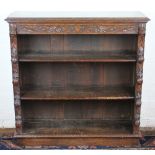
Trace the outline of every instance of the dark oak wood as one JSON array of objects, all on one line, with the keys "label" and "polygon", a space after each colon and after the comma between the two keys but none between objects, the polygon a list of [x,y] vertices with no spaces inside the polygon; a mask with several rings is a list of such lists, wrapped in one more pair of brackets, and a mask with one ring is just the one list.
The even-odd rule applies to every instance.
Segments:
[{"label": "dark oak wood", "polygon": [[72,51],[63,53],[57,52],[51,54],[51,53],[43,51],[39,51],[35,53],[32,51],[25,51],[19,55],[19,61],[22,62],[136,62],[136,54],[135,52],[123,51],[112,51],[104,52],[106,51],[101,52],[91,51],[92,52],[82,51]]},{"label": "dark oak wood", "polygon": [[129,99],[134,99],[134,93],[133,88],[127,87],[104,87],[80,87],[64,88],[54,88],[54,87],[50,89],[44,89],[40,88],[34,89],[29,89],[22,91],[21,95],[21,99],[24,100],[83,100],[89,100],[87,99],[94,100],[103,100]]},{"label": "dark oak wood", "polygon": [[55,120],[47,121],[49,120],[43,121],[45,120],[39,121],[34,121],[36,120],[30,121],[32,120],[28,120],[24,122],[25,126],[23,132],[23,134],[27,134],[38,135],[42,134],[56,135],[61,136],[61,135],[65,136],[66,135],[77,135],[81,136],[86,135],[89,137],[89,135],[99,135],[103,136],[107,134],[111,135],[122,134],[130,134],[132,133],[132,129],[131,122],[129,121],[115,121],[117,120],[112,121],[94,120]]},{"label": "dark oak wood", "polygon": [[144,46],[146,23],[150,20],[140,13],[126,12],[110,14],[111,13],[99,13],[94,15],[73,13],[72,16],[68,13],[61,14],[47,13],[36,14],[26,13],[14,13],[6,19],[9,23],[11,46],[11,56],[13,72],[14,101],[15,109],[17,143],[23,146],[29,146],[66,145],[97,145],[120,146],[134,146],[139,144],[138,138],[141,136],[139,127],[140,121],[141,99],[143,76]]},{"label": "dark oak wood", "polygon": [[40,147],[55,146],[78,146],[87,145],[94,146],[94,144],[98,146],[106,146],[123,147],[132,147],[140,145],[138,136],[129,137],[127,136],[122,137],[122,135],[118,136],[120,137],[112,137],[114,136],[106,137],[76,137],[72,136],[68,137],[57,137],[53,138],[49,137],[44,137],[46,136],[41,137],[31,136],[32,137],[26,136],[16,136],[16,142],[17,144],[22,146],[26,148],[35,148],[36,146],[42,148]]}]

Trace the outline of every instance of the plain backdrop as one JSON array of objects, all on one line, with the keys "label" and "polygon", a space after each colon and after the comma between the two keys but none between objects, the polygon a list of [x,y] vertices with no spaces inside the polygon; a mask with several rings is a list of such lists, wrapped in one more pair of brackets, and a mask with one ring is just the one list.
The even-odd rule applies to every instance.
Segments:
[{"label": "plain backdrop", "polygon": [[11,12],[18,11],[141,11],[152,20],[147,24],[145,51],[144,73],[143,82],[144,80],[143,87],[142,99],[141,122],[141,127],[155,127],[155,67],[155,10],[155,6],[153,3],[154,0],[144,0],[146,1],[140,0],[24,0],[26,1],[18,0],[4,0],[0,5],[0,128],[5,127],[11,128],[15,126],[15,121],[13,101],[12,76],[11,61],[10,53],[9,34],[8,24],[4,20]]}]

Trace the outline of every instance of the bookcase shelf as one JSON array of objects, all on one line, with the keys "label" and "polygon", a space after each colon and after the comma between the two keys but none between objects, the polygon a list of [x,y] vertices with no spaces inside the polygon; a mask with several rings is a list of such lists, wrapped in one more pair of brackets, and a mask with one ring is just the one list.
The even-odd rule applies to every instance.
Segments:
[{"label": "bookcase shelf", "polygon": [[[33,135],[41,135],[39,134],[45,135],[56,136],[54,137],[63,136],[70,136],[68,135],[77,136],[95,136],[105,136],[106,134],[110,135],[111,134],[116,136],[121,134],[126,135],[130,135],[132,132],[132,123],[130,120],[122,121],[112,120],[114,121],[96,120],[48,120],[38,120],[25,120],[24,123],[25,125],[24,130],[24,134]],[[49,124],[48,127],[45,127],[45,124]],[[44,127],[40,124],[44,123]]]},{"label": "bookcase shelf", "polygon": [[98,87],[100,88],[94,87],[73,87],[73,88],[66,89],[68,88],[58,88],[44,89],[40,88],[34,89],[28,89],[24,91],[21,92],[21,99],[24,100],[108,100],[127,99],[134,99],[134,88],[132,87]]},{"label": "bookcase shelf", "polygon": [[20,52],[19,59],[20,62],[135,62],[136,60],[136,52],[130,51],[107,51],[109,52],[101,51],[100,52],[94,51],[79,51],[57,52],[53,53],[45,51],[36,51],[38,52],[30,51],[23,51],[25,52]]}]

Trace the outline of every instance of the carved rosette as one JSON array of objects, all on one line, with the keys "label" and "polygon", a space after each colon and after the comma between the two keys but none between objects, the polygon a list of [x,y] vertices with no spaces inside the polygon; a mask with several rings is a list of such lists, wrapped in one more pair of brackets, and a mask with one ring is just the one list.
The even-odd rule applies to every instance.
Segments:
[{"label": "carved rosette", "polygon": [[121,24],[114,25],[92,24],[94,25],[90,24],[37,24],[21,24],[17,25],[17,33],[20,34],[134,34],[138,33],[138,26],[133,24],[134,25],[124,25],[126,24],[119,25]]},{"label": "carved rosette", "polygon": [[21,134],[22,132],[22,124],[21,111],[20,94],[19,76],[19,69],[18,60],[17,43],[17,37],[15,33],[17,31],[15,30],[16,26],[11,24],[10,25],[10,36],[11,48],[11,52],[12,68],[12,77],[13,81],[14,97],[15,114],[16,126],[16,132],[17,134]]},{"label": "carved rosette", "polygon": [[140,119],[141,102],[142,87],[143,77],[143,69],[144,53],[144,49],[145,33],[145,24],[141,23],[143,24],[139,24],[138,35],[138,40],[137,44],[138,44],[137,50],[137,54],[136,71],[136,76],[135,93],[135,100],[134,117],[134,133],[139,133]]}]

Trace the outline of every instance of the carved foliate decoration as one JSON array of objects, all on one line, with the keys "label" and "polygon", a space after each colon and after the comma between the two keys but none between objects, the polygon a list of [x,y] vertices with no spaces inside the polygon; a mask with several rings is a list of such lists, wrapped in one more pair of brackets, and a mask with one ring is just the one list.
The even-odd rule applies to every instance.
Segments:
[{"label": "carved foliate decoration", "polygon": [[13,79],[13,83],[14,85],[18,85],[19,81],[19,72],[18,63],[12,63],[12,70],[13,74],[12,72]]},{"label": "carved foliate decoration", "polygon": [[140,126],[140,120],[138,118],[136,121],[135,119],[135,124],[136,126]]},{"label": "carved foliate decoration", "polygon": [[138,43],[137,56],[137,61],[140,62],[144,60],[144,46],[145,36],[143,35],[139,35],[138,38]]},{"label": "carved foliate decoration", "polygon": [[16,119],[16,128],[21,128],[22,123],[21,119]]},{"label": "carved foliate decoration", "polygon": [[136,106],[141,106],[141,98],[138,98],[139,96],[135,99]]},{"label": "carved foliate decoration", "polygon": [[134,115],[134,133],[138,133],[139,131],[140,121],[140,117],[141,101],[142,90],[143,74],[143,69],[144,53],[144,48],[145,34],[144,36],[145,32],[145,24],[139,24],[138,39],[137,45],[138,44],[137,50],[137,54],[136,71],[136,76],[135,93],[135,98]]},{"label": "carved foliate decoration", "polygon": [[139,106],[138,105],[135,109],[134,122],[135,120],[135,126],[138,126],[139,128],[140,122],[140,115],[141,107]]},{"label": "carved foliate decoration", "polygon": [[16,32],[16,26],[14,24],[10,24],[10,36],[11,48],[11,52],[12,68],[13,81],[14,97],[15,112],[16,124],[16,130],[17,134],[23,133],[22,132],[22,126],[21,111],[20,94],[19,76],[19,68],[18,59],[17,42],[17,35],[15,34]]},{"label": "carved foliate decoration", "polygon": [[135,95],[136,99],[140,99],[141,98],[142,86],[141,84],[136,84],[135,89]]},{"label": "carved foliate decoration", "polygon": [[135,115],[135,119],[137,122],[140,118],[140,113],[136,113]]},{"label": "carved foliate decoration", "polygon": [[20,104],[20,95],[19,94],[15,94],[14,97],[14,102],[15,106],[19,106]]},{"label": "carved foliate decoration", "polygon": [[17,62],[18,57],[17,54],[17,39],[16,35],[10,35],[11,49],[11,58],[12,62]]},{"label": "carved foliate decoration", "polygon": [[22,34],[137,34],[138,32],[138,26],[136,25],[111,25],[93,24],[94,25],[90,24],[41,24],[26,24],[28,25],[22,24],[24,25],[21,24],[17,25],[17,33]]},{"label": "carved foliate decoration", "polygon": [[17,120],[21,120],[23,118],[19,115],[16,115],[15,118]]},{"label": "carved foliate decoration", "polygon": [[137,63],[136,66],[136,79],[138,83],[142,83],[143,81],[143,63]]}]

